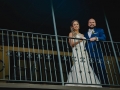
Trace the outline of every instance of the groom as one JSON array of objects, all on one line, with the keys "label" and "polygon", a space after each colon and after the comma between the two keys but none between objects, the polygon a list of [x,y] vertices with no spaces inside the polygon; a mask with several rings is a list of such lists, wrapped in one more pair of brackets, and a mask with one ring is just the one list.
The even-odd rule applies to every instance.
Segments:
[{"label": "groom", "polygon": [[86,46],[86,48],[90,58],[91,66],[97,76],[101,83],[101,84],[105,84],[103,86],[106,84],[108,84],[108,81],[106,71],[105,65],[101,49],[99,44],[101,44],[97,41],[105,41],[106,39],[106,37],[104,33],[103,29],[99,28],[96,28],[96,23],[95,19],[92,18],[88,20],[88,26],[89,28],[87,33],[85,33],[86,40],[87,39],[89,39],[89,41],[87,41]]}]

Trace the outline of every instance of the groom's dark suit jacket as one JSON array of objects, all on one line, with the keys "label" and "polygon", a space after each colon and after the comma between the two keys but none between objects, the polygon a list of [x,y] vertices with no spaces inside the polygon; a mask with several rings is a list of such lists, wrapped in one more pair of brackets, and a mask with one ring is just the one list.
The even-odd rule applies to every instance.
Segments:
[{"label": "groom's dark suit jacket", "polygon": [[[91,58],[102,58],[102,54],[103,56],[100,44],[100,42],[92,41],[94,42],[92,42],[88,40],[86,43],[86,48]],[[90,36],[93,37],[97,37],[99,41],[105,41],[106,39],[106,37],[104,33],[104,30],[100,28],[94,28],[94,33]],[[88,32],[87,32],[83,35],[87,38],[85,39],[90,39],[88,35]]]}]

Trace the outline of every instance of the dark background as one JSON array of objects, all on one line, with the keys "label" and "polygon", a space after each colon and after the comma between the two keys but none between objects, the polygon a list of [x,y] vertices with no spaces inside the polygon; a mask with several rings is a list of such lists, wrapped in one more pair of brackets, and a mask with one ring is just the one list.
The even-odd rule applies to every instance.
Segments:
[{"label": "dark background", "polygon": [[[53,4],[55,15],[56,25],[57,29],[57,33],[58,35],[67,36],[70,31],[70,29],[71,21],[77,19],[80,23],[81,28],[80,31],[81,33],[85,33],[86,32],[88,27],[87,26],[88,19],[92,17],[96,19],[97,25],[97,27],[103,28],[107,37],[107,40],[109,40],[108,28],[106,26],[104,15],[104,11],[107,18],[110,30],[113,40],[114,41],[120,41],[119,32],[119,25],[120,19],[119,15],[118,15],[120,11],[119,10],[120,5],[119,0],[108,0],[110,1],[102,0],[53,0]],[[52,18],[51,5],[51,0],[0,0],[0,28],[4,29],[17,30],[31,32],[49,34],[54,34],[54,30]]]}]

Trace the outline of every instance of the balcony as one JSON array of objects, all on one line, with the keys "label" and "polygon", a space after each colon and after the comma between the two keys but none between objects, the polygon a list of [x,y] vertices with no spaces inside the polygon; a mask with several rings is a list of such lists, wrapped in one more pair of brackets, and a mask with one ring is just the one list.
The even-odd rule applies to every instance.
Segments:
[{"label": "balcony", "polygon": [[[7,85],[9,88],[21,86],[23,88],[27,88],[27,86],[30,88],[34,87],[33,88],[37,87],[40,88],[44,88],[48,87],[56,89],[60,88],[61,89],[70,89],[74,88],[74,87],[70,86],[63,86],[67,84],[86,85],[109,86],[109,88],[105,88],[106,90],[110,88],[119,88],[120,86],[120,42],[113,42],[113,46],[111,41],[102,41],[95,42],[96,44],[96,48],[100,47],[101,53],[103,60],[104,61],[100,62],[99,58],[100,56],[98,54],[98,60],[92,61],[92,59],[90,55],[89,58],[85,59],[81,59],[83,64],[84,71],[82,71],[81,74],[84,72],[85,74],[86,81],[81,83],[75,83],[67,82],[67,80],[71,71],[71,68],[76,64],[75,59],[72,53],[72,48],[69,44],[68,39],[68,37],[64,36],[57,36],[58,40],[58,41],[56,41],[56,39],[55,35],[51,35],[38,33],[27,32],[11,30],[1,29],[0,32],[0,41],[2,42],[0,45],[0,87],[4,87]],[[98,71],[95,75],[97,76],[100,83],[95,83],[93,84],[91,79],[91,83],[88,83],[87,79],[87,75],[91,77],[95,77],[96,76],[91,76],[91,71],[86,71],[86,68],[91,68],[93,69],[93,64],[95,64]],[[99,67],[101,68],[98,68],[97,64],[102,65],[101,63],[104,63],[105,67],[105,73],[107,77],[105,77],[103,71],[102,66]],[[89,63],[90,67],[84,67],[84,60],[87,60],[87,65],[89,66]],[[103,83],[101,83],[100,75],[102,72],[103,78]],[[84,87],[85,86],[81,87],[75,87],[75,90],[79,89]],[[86,41],[86,43],[90,42],[88,41],[90,40],[83,40],[83,42]],[[77,49],[75,53],[79,54],[83,52],[77,52]],[[107,78],[108,82],[107,84],[105,80]],[[94,52],[94,48],[93,50],[93,54],[96,55]],[[57,42],[58,42],[59,48],[56,43]],[[78,38],[74,38],[75,40]],[[82,51],[83,47],[82,49],[79,49]],[[90,87],[88,86],[85,88]],[[89,49],[88,52],[89,54]],[[83,79],[82,77],[81,80]],[[27,84],[30,83],[32,84]]]}]

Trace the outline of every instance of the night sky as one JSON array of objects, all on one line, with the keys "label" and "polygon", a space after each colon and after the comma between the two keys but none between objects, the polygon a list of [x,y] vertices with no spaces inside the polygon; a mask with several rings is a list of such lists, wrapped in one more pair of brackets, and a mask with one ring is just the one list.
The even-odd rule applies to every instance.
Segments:
[{"label": "night sky", "polygon": [[[103,28],[107,37],[107,40],[109,40],[109,37],[105,21],[103,11],[105,12],[112,35],[114,41],[120,41],[119,33],[118,33],[120,29],[119,28],[120,17],[118,13],[120,12],[119,8],[120,3],[118,1],[120,0],[109,0],[109,2],[108,2],[104,0],[53,0],[53,4],[55,15],[56,24],[57,30],[58,35],[67,36],[70,31],[70,29],[71,21],[76,19],[77,20],[80,22],[81,29],[80,30],[81,33],[85,33],[86,32],[88,27],[87,26],[88,19],[92,17],[96,19],[97,25],[97,27],[102,28]],[[53,21],[52,22],[51,4],[50,0],[0,0],[0,28],[5,29],[6,29],[31,32],[49,34],[54,34]]]}]

